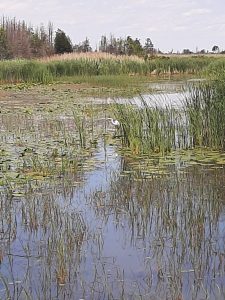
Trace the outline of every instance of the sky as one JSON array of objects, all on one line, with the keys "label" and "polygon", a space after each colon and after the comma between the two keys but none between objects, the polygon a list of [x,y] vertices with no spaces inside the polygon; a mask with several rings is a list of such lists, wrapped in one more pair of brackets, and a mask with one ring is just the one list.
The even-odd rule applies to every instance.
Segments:
[{"label": "sky", "polygon": [[225,0],[121,0],[0,0],[0,14],[10,18],[14,17],[18,20],[24,20],[29,24],[36,26],[43,24],[47,26],[48,22],[52,21],[55,31],[59,28],[65,32],[71,39],[74,44],[83,41],[87,36],[94,50],[97,44],[98,45],[101,35],[108,35],[112,34],[116,37],[125,37],[129,35],[133,38],[139,38],[143,44],[146,38],[151,38],[155,48],[165,52],[176,52],[185,49],[189,49],[193,51],[205,49],[211,51],[212,47],[216,44],[221,50],[225,50]]}]

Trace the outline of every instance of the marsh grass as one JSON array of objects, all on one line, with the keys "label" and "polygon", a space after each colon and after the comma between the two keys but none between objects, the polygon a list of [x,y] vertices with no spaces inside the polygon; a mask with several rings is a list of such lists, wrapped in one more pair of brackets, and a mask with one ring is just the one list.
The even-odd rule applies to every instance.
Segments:
[{"label": "marsh grass", "polygon": [[[5,238],[7,239],[7,243],[1,245],[1,248],[4,253],[4,261],[8,263],[9,268],[5,269],[1,269],[0,278],[6,290],[1,290],[1,298],[4,295],[10,299],[14,298],[19,299],[52,299],[51,294],[56,294],[59,287],[68,284],[70,274],[74,274],[80,263],[79,259],[84,237],[86,230],[85,224],[80,214],[73,210],[67,211],[61,207],[60,203],[56,201],[57,193],[51,196],[47,193],[38,196],[38,193],[32,193],[28,192],[15,206],[15,202],[11,207],[7,214],[1,215],[1,222],[8,216],[16,218],[15,222],[11,222],[11,230],[7,233],[7,226],[4,225]],[[11,242],[16,241],[16,248],[20,253],[19,255],[11,251]],[[20,240],[20,235],[24,233],[29,235],[29,241]],[[4,208],[8,201],[7,196],[0,199],[1,203]],[[37,247],[31,246],[35,241]],[[22,262],[23,268],[18,267]],[[3,271],[6,277],[2,276]],[[30,288],[35,285],[35,288]]]},{"label": "marsh grass", "polygon": [[[115,103],[110,107],[101,106],[99,115],[93,105],[75,105],[69,108],[69,115],[64,115],[59,119],[57,113],[46,111],[38,119],[35,113],[20,115],[16,107],[17,113],[7,114],[6,118],[2,117],[0,173],[5,179],[0,190],[0,201],[1,247],[0,256],[1,266],[0,275],[1,285],[0,296],[4,299],[144,299],[158,298],[181,299],[224,298],[224,251],[223,234],[224,180],[224,168],[196,165],[176,172],[174,163],[167,168],[167,176],[153,176],[161,174],[159,155],[177,155],[172,150],[214,145],[220,147],[221,141],[219,134],[222,127],[223,105],[219,102],[223,95],[223,83],[214,86],[208,85],[191,89],[182,109],[169,106],[162,107],[158,105],[150,106],[146,100],[140,98],[140,106],[136,106],[131,102],[127,104]],[[109,112],[121,122],[122,147],[130,149],[140,170],[137,175],[132,160],[119,156],[115,144],[107,143],[108,129],[112,129],[107,122]],[[96,157],[92,157],[92,170],[86,160],[94,153],[90,151],[94,140],[98,141],[102,138],[105,143],[97,148]],[[87,186],[76,185],[78,180],[86,180],[77,176],[78,171],[87,177]],[[54,174],[53,179],[38,177],[41,173],[47,177],[49,173]],[[147,177],[147,162],[153,165]],[[197,160],[197,152],[193,151],[193,160]],[[144,161],[142,154],[146,154],[148,160]],[[217,154],[211,156],[213,163]],[[97,156],[99,160],[99,164],[94,160]],[[27,171],[28,176],[22,180]]]},{"label": "marsh grass", "polygon": [[0,64],[0,82],[15,82],[42,83],[46,84],[58,80],[62,77],[87,76],[112,75],[140,75],[144,76],[149,75],[172,74],[183,74],[188,73],[193,74],[197,74],[210,64],[215,59],[204,57],[196,57],[186,58],[188,57],[165,58],[157,57],[147,61],[137,58],[130,57],[100,56],[88,55],[79,56],[79,55],[64,56],[57,56],[56,58],[43,60],[23,60],[1,61]]},{"label": "marsh grass", "polygon": [[188,97],[185,97],[185,108],[187,117],[189,121],[189,130],[192,137],[193,142],[193,146],[207,147],[224,150],[225,148],[225,103],[224,82],[220,80],[215,81],[210,81],[206,83],[200,84],[197,86],[190,86]]},{"label": "marsh grass", "polygon": [[117,75],[108,75],[88,76],[82,76],[66,77],[62,77],[61,76],[60,81],[65,82],[67,81],[71,83],[78,84],[85,83],[93,87],[97,87],[101,86],[111,88],[131,88],[135,87],[139,88],[140,84],[147,83],[149,82],[149,78],[145,76],[127,76],[127,74],[120,75],[116,74]]},{"label": "marsh grass", "polygon": [[112,110],[121,125],[122,139],[123,146],[130,148],[134,154],[145,154],[160,153],[164,155],[181,146],[187,148],[189,142],[187,137],[184,134],[185,128],[185,124],[182,123],[183,119],[182,114],[177,110],[169,106],[163,108],[158,106],[152,102],[151,106],[146,100],[140,97],[141,107],[138,107],[130,103],[126,105],[116,103],[112,106]]},{"label": "marsh grass", "polygon": [[[137,104],[131,102],[127,104],[120,104],[117,100],[111,108],[113,113],[121,124],[120,129],[122,133],[122,144],[130,149],[133,154],[147,154],[160,153],[163,155],[167,154],[176,149],[189,149],[197,147],[205,147],[218,150],[225,150],[225,104],[224,81],[221,80],[207,81],[196,84],[188,85],[188,89],[185,93],[180,95],[182,106],[177,108],[172,106],[172,104],[161,104],[156,102],[150,95],[148,100],[140,96]],[[166,96],[163,102],[167,103]]]},{"label": "marsh grass", "polygon": [[36,83],[42,83],[46,84],[47,83],[52,82],[52,76],[47,69],[46,66],[34,60],[13,60],[11,61],[1,61],[0,64],[0,82],[15,83],[21,82]]}]

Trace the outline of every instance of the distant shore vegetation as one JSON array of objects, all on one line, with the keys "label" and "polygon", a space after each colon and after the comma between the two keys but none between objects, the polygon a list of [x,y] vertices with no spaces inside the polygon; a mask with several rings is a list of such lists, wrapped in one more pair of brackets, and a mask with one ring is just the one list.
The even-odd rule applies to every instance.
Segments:
[{"label": "distant shore vegetation", "polygon": [[213,46],[211,54],[201,50],[198,54],[185,50],[181,55],[173,53],[163,53],[155,48],[151,38],[147,37],[143,46],[138,38],[133,39],[130,35],[125,38],[115,38],[112,34],[110,37],[102,36],[97,49],[93,50],[91,46],[88,38],[76,45],[73,45],[69,36],[61,29],[54,30],[51,22],[46,26],[33,27],[24,21],[2,17],[0,20],[0,83],[18,83],[22,82],[35,83],[50,83],[59,79],[78,76],[108,76],[112,75],[143,76],[185,74],[213,74],[219,70],[224,70],[225,60],[222,52],[218,46]]},{"label": "distant shore vegetation", "polygon": [[[77,44],[73,44],[69,36],[61,29],[54,30],[53,24],[50,22],[46,25],[36,26],[29,25],[24,21],[19,21],[14,18],[1,17],[0,22],[0,60],[19,59],[28,59],[49,57],[55,54],[74,53],[86,53],[97,52],[111,54],[117,56],[137,56],[145,60],[153,58],[156,56],[164,55],[166,54],[155,48],[151,38],[147,37],[144,43],[142,44],[139,38],[132,38],[130,35],[124,38],[120,37],[102,35],[98,45],[95,49],[93,49],[87,36],[84,40]],[[194,53],[188,49],[183,49],[181,54],[186,55],[191,55],[196,54],[201,55],[210,54],[204,49],[203,49]],[[217,54],[224,54],[217,45],[213,45],[210,55]],[[175,55],[172,49],[167,55]]]}]

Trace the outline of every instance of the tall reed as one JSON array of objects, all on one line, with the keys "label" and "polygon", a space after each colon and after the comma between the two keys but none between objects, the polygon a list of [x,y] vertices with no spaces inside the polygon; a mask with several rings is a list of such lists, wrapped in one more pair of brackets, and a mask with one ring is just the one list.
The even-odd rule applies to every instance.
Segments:
[{"label": "tall reed", "polygon": [[187,117],[190,123],[190,133],[193,138],[193,146],[199,146],[208,147],[225,150],[225,86],[224,81],[219,80],[203,83],[197,86],[192,86],[190,87],[188,96],[185,99],[185,106]]},{"label": "tall reed", "polygon": [[48,83],[58,79],[63,76],[87,76],[110,75],[136,75],[143,75],[178,74],[189,73],[194,74],[198,73],[207,67],[207,66],[216,59],[204,57],[182,57],[168,58],[157,57],[153,59],[145,60],[134,57],[122,57],[124,58],[113,56],[90,56],[59,56],[43,60],[23,60],[1,61],[0,64],[0,82],[29,82]]},{"label": "tall reed", "polygon": [[190,86],[184,98],[182,107],[174,109],[170,104],[164,107],[155,104],[151,97],[147,100],[140,97],[140,101],[141,105],[115,103],[112,108],[114,114],[121,124],[122,138],[123,145],[127,147],[135,154],[151,154],[155,152],[159,152],[163,155],[175,149],[184,149],[196,147],[207,147],[225,151],[225,86],[224,81],[220,80],[215,81],[208,81]]},{"label": "tall reed", "polygon": [[180,112],[168,106],[163,108],[156,105],[151,107],[146,99],[140,98],[141,102],[141,108],[130,103],[126,105],[115,103],[112,108],[114,114],[121,124],[122,140],[123,145],[129,147],[134,154],[150,154],[155,152],[158,153],[165,154],[171,151],[180,145],[187,147],[188,144],[184,145],[184,137],[181,133],[183,128],[181,121],[182,120]]}]

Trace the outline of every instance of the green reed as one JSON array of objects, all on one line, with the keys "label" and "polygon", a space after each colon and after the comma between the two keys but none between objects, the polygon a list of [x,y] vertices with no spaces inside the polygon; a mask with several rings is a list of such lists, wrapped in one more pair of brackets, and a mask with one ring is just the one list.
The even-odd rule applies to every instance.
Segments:
[{"label": "green reed", "polygon": [[0,64],[0,82],[8,82],[13,83],[18,82],[39,83],[48,83],[52,81],[52,75],[48,70],[45,65],[37,61],[31,60],[13,60],[11,61],[1,61]]},{"label": "green reed", "polygon": [[224,80],[214,80],[206,81],[189,86],[187,91],[181,97],[182,108],[175,108],[171,105],[161,106],[157,105],[150,96],[147,101],[140,96],[138,106],[132,103],[126,104],[122,104],[116,103],[112,106],[112,110],[115,116],[121,123],[122,139],[123,146],[127,147],[135,154],[150,154],[155,152],[165,154],[177,149],[184,149],[198,147],[207,147],[220,150],[225,150],[225,87]]},{"label": "green reed", "polygon": [[153,59],[144,60],[138,59],[133,59],[110,58],[81,57],[74,59],[62,59],[41,61],[33,60],[15,60],[9,61],[5,60],[0,62],[0,82],[8,82],[49,83],[62,77],[83,76],[115,75],[149,75],[153,74],[157,75],[164,74],[182,74],[187,73],[196,74],[200,72],[216,59],[207,57],[157,57]]},{"label": "green reed", "polygon": [[169,106],[163,108],[156,105],[152,106],[144,99],[140,97],[141,106],[138,107],[130,103],[125,105],[116,103],[112,106],[112,111],[121,124],[122,140],[123,145],[131,149],[134,154],[143,154],[158,153],[165,154],[171,151],[180,145],[187,147],[189,140],[185,141],[182,131],[185,128],[182,122],[182,115],[179,111],[174,109]]},{"label": "green reed", "polygon": [[188,96],[185,97],[185,104],[186,114],[189,121],[189,130],[191,135],[193,139],[193,146],[200,146],[221,149],[225,150],[225,94],[224,90],[225,86],[224,81],[220,80],[214,80],[190,87]]}]

